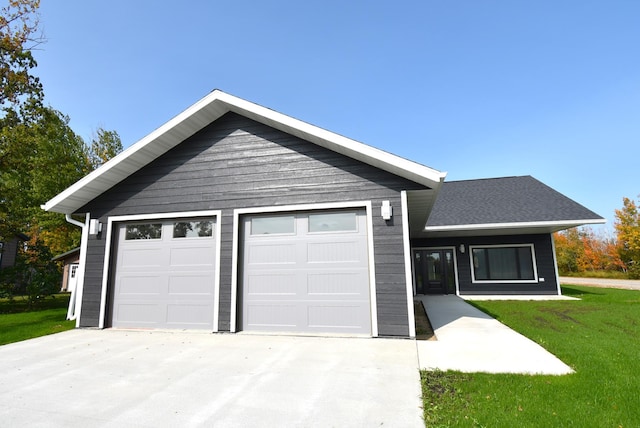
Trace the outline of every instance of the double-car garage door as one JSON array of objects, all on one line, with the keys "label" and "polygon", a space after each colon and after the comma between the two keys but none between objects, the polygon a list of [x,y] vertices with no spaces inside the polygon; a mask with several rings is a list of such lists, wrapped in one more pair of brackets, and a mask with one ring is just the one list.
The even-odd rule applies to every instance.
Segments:
[{"label": "double-car garage door", "polygon": [[[366,217],[365,212],[352,210],[246,216],[241,218],[242,227],[238,279],[239,316],[238,326],[247,331],[311,332],[371,334],[371,310]],[[214,218],[199,218],[121,223],[118,227],[111,324],[115,327],[199,329],[213,330],[215,300],[217,247],[215,230],[218,226]]]}]

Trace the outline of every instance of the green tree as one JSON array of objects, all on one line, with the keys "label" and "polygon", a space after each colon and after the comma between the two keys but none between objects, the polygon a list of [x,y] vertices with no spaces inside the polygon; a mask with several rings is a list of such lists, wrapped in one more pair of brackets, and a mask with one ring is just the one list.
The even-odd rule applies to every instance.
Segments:
[{"label": "green tree", "polygon": [[640,279],[640,211],[635,201],[624,196],[622,209],[615,210],[615,227],[617,235],[618,246],[618,250],[620,257],[627,267],[630,278]]},{"label": "green tree", "polygon": [[44,212],[39,206],[78,180],[91,170],[83,140],[69,127],[69,118],[49,107],[42,107],[32,121],[18,121],[2,128],[0,132],[0,217],[0,236],[6,236],[16,232],[28,233],[36,227],[40,231],[46,230],[50,232],[42,235],[42,240],[54,253],[63,252],[76,245],[79,238],[79,230],[68,224],[60,214]]},{"label": "green tree", "polygon": [[93,170],[97,168],[121,152],[123,148],[120,137],[116,131],[109,131],[99,127],[93,138],[88,152],[89,162]]}]

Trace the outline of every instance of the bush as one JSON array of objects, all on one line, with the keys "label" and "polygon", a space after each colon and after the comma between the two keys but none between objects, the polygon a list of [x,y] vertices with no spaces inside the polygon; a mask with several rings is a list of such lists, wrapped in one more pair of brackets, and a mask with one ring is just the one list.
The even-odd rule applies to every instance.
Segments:
[{"label": "bush", "polygon": [[630,263],[628,269],[628,275],[629,279],[640,279],[640,263]]},{"label": "bush", "polygon": [[11,299],[17,296],[24,296],[30,308],[40,300],[59,291],[61,278],[61,273],[57,264],[51,261],[52,255],[46,246],[39,239],[32,239],[19,248],[15,265],[0,272],[0,296]]}]

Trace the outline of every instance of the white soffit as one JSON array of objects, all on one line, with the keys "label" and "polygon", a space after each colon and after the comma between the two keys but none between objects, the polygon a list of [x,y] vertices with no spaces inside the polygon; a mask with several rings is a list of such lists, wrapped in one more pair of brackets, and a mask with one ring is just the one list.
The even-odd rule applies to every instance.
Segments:
[{"label": "white soffit", "polygon": [[544,221],[536,222],[474,224],[425,227],[423,231],[428,237],[480,236],[491,235],[512,234],[516,233],[521,234],[550,233],[588,224],[601,224],[606,223],[606,219],[591,219],[577,220]]},{"label": "white soffit", "polygon": [[219,90],[215,90],[145,137],[44,204],[42,208],[48,211],[71,214],[88,202],[163,154],[226,113],[230,111],[342,154],[415,182],[437,190],[447,174],[350,139],[223,92]]}]

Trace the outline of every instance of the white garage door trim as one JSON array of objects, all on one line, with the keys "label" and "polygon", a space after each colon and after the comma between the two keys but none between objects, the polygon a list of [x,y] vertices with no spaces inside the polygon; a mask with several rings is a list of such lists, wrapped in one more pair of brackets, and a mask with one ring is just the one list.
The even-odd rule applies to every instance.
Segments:
[{"label": "white garage door trim", "polygon": [[103,270],[99,324],[99,328],[104,328],[106,321],[106,307],[109,271],[111,263],[114,229],[118,223],[123,222],[151,220],[156,220],[176,218],[214,217],[218,227],[214,227],[216,252],[215,269],[214,302],[213,327],[214,332],[218,332],[219,308],[220,282],[220,261],[221,239],[221,210],[208,210],[206,211],[194,211],[163,213],[132,215],[118,216],[108,217],[106,235],[105,254]]},{"label": "white garage door trim", "polygon": [[351,202],[329,203],[262,207],[235,209],[233,220],[232,265],[231,312],[230,327],[230,332],[237,332],[238,275],[240,271],[239,266],[239,250],[241,247],[239,240],[241,239],[240,228],[241,217],[245,215],[256,214],[326,210],[346,208],[361,209],[365,209],[366,215],[368,255],[369,279],[371,322],[371,334],[374,338],[378,336],[378,326],[374,255],[372,211],[372,201],[353,201]]}]

